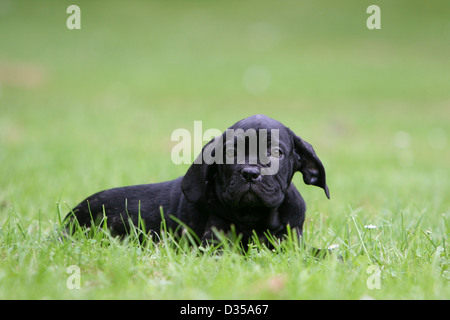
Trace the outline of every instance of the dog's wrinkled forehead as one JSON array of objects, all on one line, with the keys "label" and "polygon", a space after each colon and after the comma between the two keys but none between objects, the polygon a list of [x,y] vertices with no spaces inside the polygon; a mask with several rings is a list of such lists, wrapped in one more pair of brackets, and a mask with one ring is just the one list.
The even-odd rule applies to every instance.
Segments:
[{"label": "dog's wrinkled forehead", "polygon": [[278,121],[268,117],[264,115],[258,114],[259,115],[254,115],[239,121],[229,128],[232,129],[251,129],[249,128],[258,129],[277,129],[286,128],[282,123]]},{"label": "dog's wrinkled forehead", "polygon": [[290,141],[291,134],[288,128],[280,122],[271,118],[261,114],[257,114],[244,119],[239,121],[228,129],[241,129],[245,131],[249,129],[253,129],[257,131],[262,129],[266,129],[269,133],[274,129],[278,131],[279,136],[280,140],[285,141]]}]

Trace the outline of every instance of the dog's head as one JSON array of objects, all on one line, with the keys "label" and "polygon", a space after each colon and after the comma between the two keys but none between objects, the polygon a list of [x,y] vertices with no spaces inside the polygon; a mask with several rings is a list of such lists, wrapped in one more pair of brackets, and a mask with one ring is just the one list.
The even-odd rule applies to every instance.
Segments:
[{"label": "dog's head", "polygon": [[254,115],[238,122],[228,129],[221,135],[216,137],[204,146],[202,152],[190,167],[182,181],[182,190],[188,202],[195,203],[205,197],[207,190],[213,190],[219,201],[227,208],[255,207],[276,208],[282,203],[293,176],[295,172],[300,171],[306,184],[322,187],[329,199],[329,192],[326,181],[324,168],[311,145],[303,140],[281,123],[264,115]]}]

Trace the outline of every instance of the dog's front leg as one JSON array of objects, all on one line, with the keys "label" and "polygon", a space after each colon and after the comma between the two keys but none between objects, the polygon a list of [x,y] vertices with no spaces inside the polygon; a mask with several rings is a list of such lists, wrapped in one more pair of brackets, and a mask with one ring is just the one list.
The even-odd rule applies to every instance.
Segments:
[{"label": "dog's front leg", "polygon": [[203,247],[214,246],[219,246],[222,241],[218,235],[220,232],[227,233],[230,229],[230,223],[224,220],[217,216],[211,215],[206,223],[205,230],[203,234],[201,239],[201,243]]}]

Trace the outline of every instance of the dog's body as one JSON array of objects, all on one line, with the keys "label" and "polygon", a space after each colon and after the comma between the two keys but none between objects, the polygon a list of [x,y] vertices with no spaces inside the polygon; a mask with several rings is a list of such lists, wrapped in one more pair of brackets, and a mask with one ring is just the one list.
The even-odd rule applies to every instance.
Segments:
[{"label": "dog's body", "polygon": [[[140,224],[139,219],[144,223],[146,230],[150,231],[159,232],[162,219],[160,206],[164,215],[166,225],[168,229],[176,230],[179,224],[169,216],[173,216],[184,222],[197,234],[202,234],[206,221],[206,217],[199,212],[194,205],[188,202],[181,191],[181,183],[182,177],[172,180],[159,183],[130,186],[115,188],[99,192],[87,198],[72,210],[79,224],[83,226],[90,226],[92,221],[98,222],[104,219],[103,215],[107,216],[107,225],[113,235],[125,235],[129,230],[129,220],[131,220],[136,227]],[[70,212],[67,218],[73,216]]]},{"label": "dog's body", "polygon": [[[264,141],[261,132],[270,132],[266,142],[270,149],[267,154],[272,163],[264,163],[259,156],[256,162],[249,161],[252,155],[247,146],[245,150],[245,161],[209,163],[197,161],[192,164],[185,176],[166,182],[109,189],[92,195],[78,205],[67,215],[66,220],[73,221],[74,216],[80,225],[89,226],[94,221],[107,217],[107,226],[114,235],[125,235],[128,231],[130,221],[136,226],[144,225],[146,231],[159,233],[162,220],[160,206],[168,229],[179,230],[179,220],[188,227],[206,243],[215,239],[214,229],[229,232],[233,225],[236,233],[242,235],[242,242],[248,242],[255,233],[264,242],[267,232],[276,237],[281,238],[286,235],[288,226],[301,237],[306,208],[305,202],[291,181],[296,170],[302,172],[305,183],[322,187],[329,198],[328,188],[325,181],[325,171],[313,148],[281,123],[263,115],[256,115],[239,121],[229,129],[255,130],[259,150],[263,149]],[[220,136],[210,141],[203,149],[203,154],[213,146],[216,157],[222,150],[224,154],[238,154],[236,138],[223,142]],[[273,163],[277,163],[277,170],[267,175],[261,173]],[[243,140],[251,138],[247,135]]]}]

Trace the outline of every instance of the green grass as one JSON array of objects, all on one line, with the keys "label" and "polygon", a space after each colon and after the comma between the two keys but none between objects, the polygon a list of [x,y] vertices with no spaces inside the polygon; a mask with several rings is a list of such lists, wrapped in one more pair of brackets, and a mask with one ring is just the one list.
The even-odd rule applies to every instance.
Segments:
[{"label": "green grass", "polygon": [[[216,2],[200,1],[76,1],[82,11],[82,30],[70,31],[65,28],[67,1],[19,1],[0,3],[0,299],[99,299],[114,298],[169,299],[416,299],[449,299],[449,194],[450,124],[448,1],[434,1],[431,7],[420,1],[378,1],[382,14],[382,30],[370,31],[365,27],[366,9],[373,2],[287,1],[274,6],[272,1],[237,1]],[[304,185],[300,173],[293,180],[308,204],[304,241],[307,245],[322,248],[339,244],[333,255],[318,260],[288,240],[272,251],[257,245],[245,254],[230,245],[219,255],[208,249],[173,244],[169,235],[160,242],[139,246],[134,237],[121,242],[99,229],[90,239],[79,235],[69,242],[50,241],[50,236],[70,207],[96,191],[112,187],[168,180],[183,175],[189,165],[174,165],[170,160],[172,130],[179,128],[193,129],[194,120],[203,120],[203,127],[223,130],[243,117],[260,112],[284,122],[315,148],[326,169],[332,200],[327,200],[321,189]],[[263,66],[271,78],[267,90],[259,93],[248,92],[242,78],[250,66]],[[81,289],[69,291],[67,267],[74,265],[80,268]],[[369,289],[371,270],[372,265],[380,269],[380,289]]]},{"label": "green grass", "polygon": [[[50,299],[73,298],[92,299],[105,298],[142,299],[296,299],[355,299],[364,298],[387,299],[424,299],[445,298],[448,293],[448,245],[446,239],[437,237],[420,226],[420,221],[409,227],[404,226],[402,217],[394,221],[385,220],[374,229],[368,229],[354,211],[336,230],[330,227],[325,231],[308,227],[305,236],[305,243],[314,242],[314,237],[327,238],[329,243],[340,245],[332,254],[319,259],[290,239],[275,245],[275,249],[269,249],[257,242],[246,251],[223,237],[221,251],[213,247],[205,248],[194,245],[189,239],[176,243],[168,232],[158,241],[148,241],[143,245],[138,241],[139,230],[134,230],[128,238],[122,241],[109,235],[104,229],[92,229],[88,238],[83,232],[77,233],[71,238],[61,242],[41,233],[39,221],[27,224],[12,215],[2,227],[2,275],[1,282],[4,289],[0,298]],[[75,265],[80,271],[80,289],[70,289],[70,268]],[[374,267],[380,270],[379,289],[370,285]],[[447,221],[442,217],[443,231],[448,233]],[[60,223],[54,223],[55,230]]]}]

